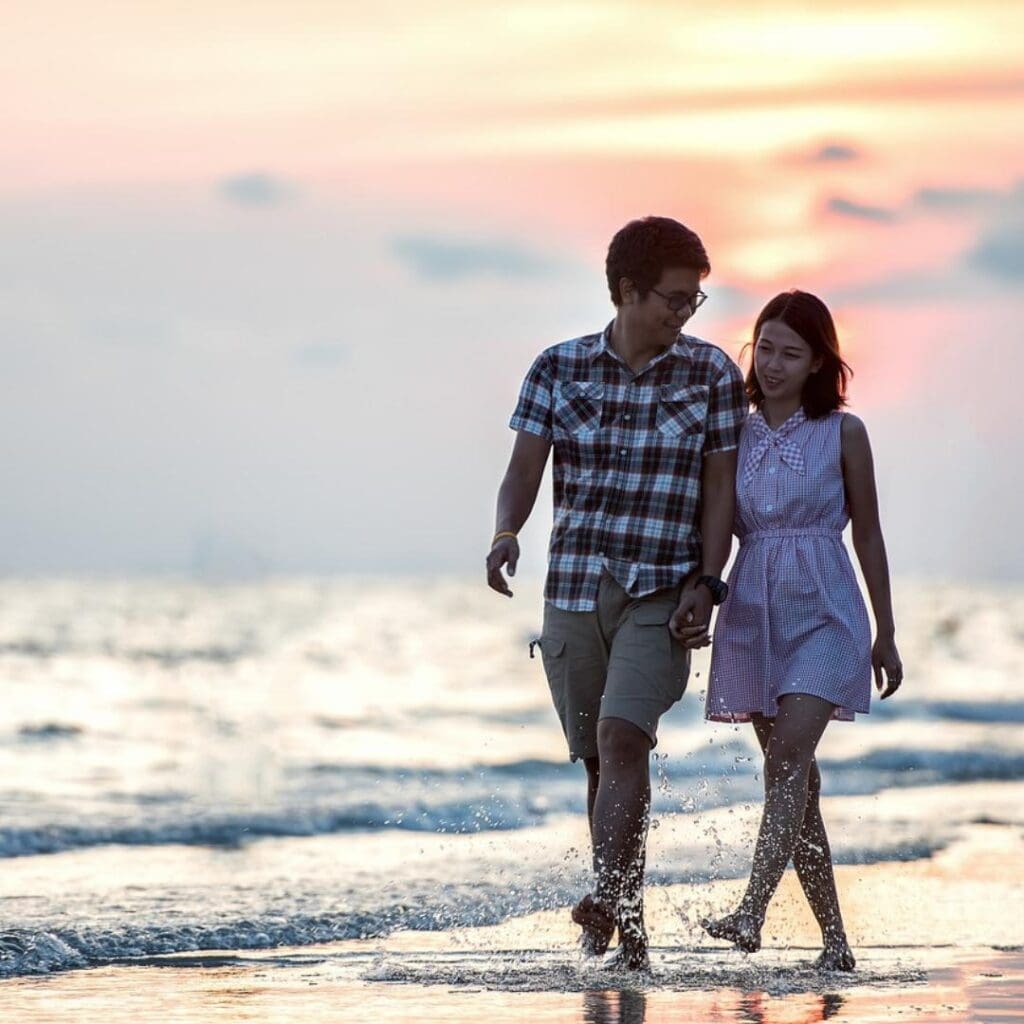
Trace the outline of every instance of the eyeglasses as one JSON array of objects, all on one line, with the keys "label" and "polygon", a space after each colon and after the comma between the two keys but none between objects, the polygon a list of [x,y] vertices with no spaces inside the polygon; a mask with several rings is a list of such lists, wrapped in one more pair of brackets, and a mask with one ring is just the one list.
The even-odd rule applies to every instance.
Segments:
[{"label": "eyeglasses", "polygon": [[678,295],[667,295],[652,287],[650,290],[655,294],[665,299],[670,311],[677,314],[688,307],[692,314],[706,301],[708,297],[703,291],[699,290],[688,296]]}]

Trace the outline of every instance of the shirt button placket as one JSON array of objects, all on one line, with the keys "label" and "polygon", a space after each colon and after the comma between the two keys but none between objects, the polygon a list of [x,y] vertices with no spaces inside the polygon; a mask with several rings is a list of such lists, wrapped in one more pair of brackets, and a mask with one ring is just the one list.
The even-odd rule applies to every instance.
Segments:
[{"label": "shirt button placket", "polygon": [[[629,425],[632,419],[632,412],[626,411],[622,415],[623,431],[623,442],[628,444],[630,436],[630,429]],[[629,453],[628,447],[622,447],[619,452],[620,458],[625,459]],[[627,407],[629,409],[632,397],[635,393],[635,391],[627,391],[626,398]],[[628,382],[628,387],[636,389],[637,383],[635,378]]]}]

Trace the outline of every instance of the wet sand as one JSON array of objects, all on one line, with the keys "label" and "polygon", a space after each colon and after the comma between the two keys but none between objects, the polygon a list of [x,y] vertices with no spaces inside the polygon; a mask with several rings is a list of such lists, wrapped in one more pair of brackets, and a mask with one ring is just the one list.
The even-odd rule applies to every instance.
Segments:
[{"label": "wet sand", "polygon": [[182,954],[0,983],[0,1014],[4,1022],[102,1020],[107,1024],[131,1021],[409,1021],[651,1022],[683,1020],[767,1024],[826,1021],[1003,1022],[1024,1020],[1024,888],[1019,884],[1024,838],[1018,826],[980,823],[969,827],[956,843],[925,861],[838,867],[837,877],[858,968],[852,975],[816,972],[810,965],[818,950],[816,928],[790,871],[770,910],[761,953],[748,957],[712,943],[696,925],[701,915],[731,907],[743,885],[735,880],[649,890],[653,977],[643,982],[580,963],[573,953],[575,934],[565,911],[539,913],[496,926],[433,933],[403,932],[389,938],[274,951]]}]

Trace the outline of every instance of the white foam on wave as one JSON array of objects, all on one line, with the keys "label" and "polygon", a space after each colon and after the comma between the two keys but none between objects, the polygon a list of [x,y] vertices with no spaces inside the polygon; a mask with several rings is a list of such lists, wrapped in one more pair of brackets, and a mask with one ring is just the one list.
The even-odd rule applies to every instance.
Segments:
[{"label": "white foam on wave", "polygon": [[87,966],[87,959],[81,952],[54,935],[45,932],[37,933],[13,930],[0,933],[0,978],[51,973]]}]

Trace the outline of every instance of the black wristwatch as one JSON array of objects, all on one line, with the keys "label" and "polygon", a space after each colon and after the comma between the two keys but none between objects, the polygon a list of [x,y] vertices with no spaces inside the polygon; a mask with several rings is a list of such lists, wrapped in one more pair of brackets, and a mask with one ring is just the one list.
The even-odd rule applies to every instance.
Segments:
[{"label": "black wristwatch", "polygon": [[726,599],[729,592],[729,587],[724,581],[716,577],[708,575],[697,578],[696,585],[704,585],[711,593],[714,605],[721,605]]}]

